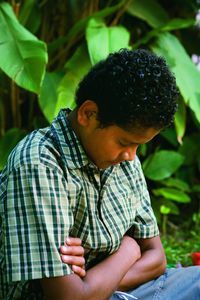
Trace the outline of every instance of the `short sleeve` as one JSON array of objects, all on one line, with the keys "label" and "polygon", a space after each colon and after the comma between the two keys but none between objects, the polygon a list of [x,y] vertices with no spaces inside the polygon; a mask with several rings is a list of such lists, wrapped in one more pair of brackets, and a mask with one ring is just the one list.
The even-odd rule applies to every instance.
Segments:
[{"label": "short sleeve", "polygon": [[64,238],[68,235],[70,228],[73,224],[73,216],[68,204],[67,193],[67,184],[61,173],[55,170],[42,165],[26,165],[13,170],[8,179],[7,192],[4,210],[5,214],[4,231],[4,238],[6,265],[6,270],[9,281],[16,281],[36,279],[47,277],[63,276],[72,273],[71,268],[67,265],[62,263],[59,251],[59,247],[63,244]]},{"label": "short sleeve", "polygon": [[159,235],[159,231],[156,219],[152,208],[149,194],[144,176],[139,159],[137,157],[136,168],[135,188],[137,192],[138,203],[136,211],[135,220],[134,224],[133,224],[131,232],[135,238],[148,238],[153,237]]}]

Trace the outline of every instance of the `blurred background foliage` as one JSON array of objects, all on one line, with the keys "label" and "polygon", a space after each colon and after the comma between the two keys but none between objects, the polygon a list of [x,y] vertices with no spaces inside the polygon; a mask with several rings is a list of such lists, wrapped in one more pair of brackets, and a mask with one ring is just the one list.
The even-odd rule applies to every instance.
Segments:
[{"label": "blurred background foliage", "polygon": [[187,256],[189,249],[196,252],[200,241],[199,233],[200,217],[200,179],[199,175],[200,167],[200,67],[200,1],[190,0],[109,0],[65,0],[12,0],[8,1],[0,1],[0,153],[0,171],[5,164],[9,153],[16,143],[31,130],[48,125],[57,114],[60,108],[67,107],[74,108],[74,92],[79,81],[93,64],[104,58],[111,52],[124,48],[145,48],[165,57],[170,68],[175,75],[180,93],[179,102],[179,109],[176,114],[174,126],[165,130],[149,144],[141,146],[138,153],[142,162],[152,200],[153,207],[161,230],[167,252],[171,258],[172,263],[178,260],[179,253],[171,251],[175,240],[187,240]]}]

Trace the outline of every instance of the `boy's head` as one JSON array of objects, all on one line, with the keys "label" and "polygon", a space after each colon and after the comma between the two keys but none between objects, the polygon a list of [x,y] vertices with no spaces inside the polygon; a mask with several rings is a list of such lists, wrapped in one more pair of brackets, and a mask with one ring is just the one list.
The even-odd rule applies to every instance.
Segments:
[{"label": "boy's head", "polygon": [[177,91],[174,77],[166,65],[165,60],[145,50],[137,50],[135,51],[123,49],[121,51],[109,55],[107,59],[100,62],[92,68],[79,84],[76,95],[77,109],[74,111],[77,113],[74,128],[88,156],[93,163],[101,169],[118,164],[124,161],[129,161],[134,160],[138,146],[149,141],[160,132],[160,130],[167,126],[172,122],[174,114],[177,108],[176,97],[177,99]]},{"label": "boy's head", "polygon": [[101,127],[106,127],[111,125],[115,125],[126,130],[130,130],[133,128],[150,128],[161,129],[171,124],[175,112],[177,108],[177,91],[175,79],[168,67],[164,59],[144,49],[132,50],[123,49],[118,52],[109,55],[107,59],[101,61],[92,68],[79,84],[76,94],[76,101],[78,108],[87,100],[91,100],[95,102],[98,108],[98,113],[97,117]]}]

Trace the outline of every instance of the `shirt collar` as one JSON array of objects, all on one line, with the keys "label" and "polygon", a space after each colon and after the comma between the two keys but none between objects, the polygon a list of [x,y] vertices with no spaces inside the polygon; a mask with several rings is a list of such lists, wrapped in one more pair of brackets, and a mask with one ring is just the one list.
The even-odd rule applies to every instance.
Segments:
[{"label": "shirt collar", "polygon": [[80,168],[91,164],[91,163],[86,154],[71,125],[68,119],[67,115],[69,114],[70,110],[68,109],[61,109],[58,115],[53,121],[51,127],[51,129],[53,133],[54,139],[56,142],[63,159],[68,167],[68,168],[73,169]]}]

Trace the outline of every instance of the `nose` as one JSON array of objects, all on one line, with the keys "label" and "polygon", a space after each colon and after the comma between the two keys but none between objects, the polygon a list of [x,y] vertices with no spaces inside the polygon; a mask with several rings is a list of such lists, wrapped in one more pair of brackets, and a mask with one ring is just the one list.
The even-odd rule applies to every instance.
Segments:
[{"label": "nose", "polygon": [[126,160],[130,161],[134,160],[134,159],[136,155],[137,147],[135,147],[133,148],[127,149],[126,151],[122,152],[121,157],[122,155],[122,160]]}]

